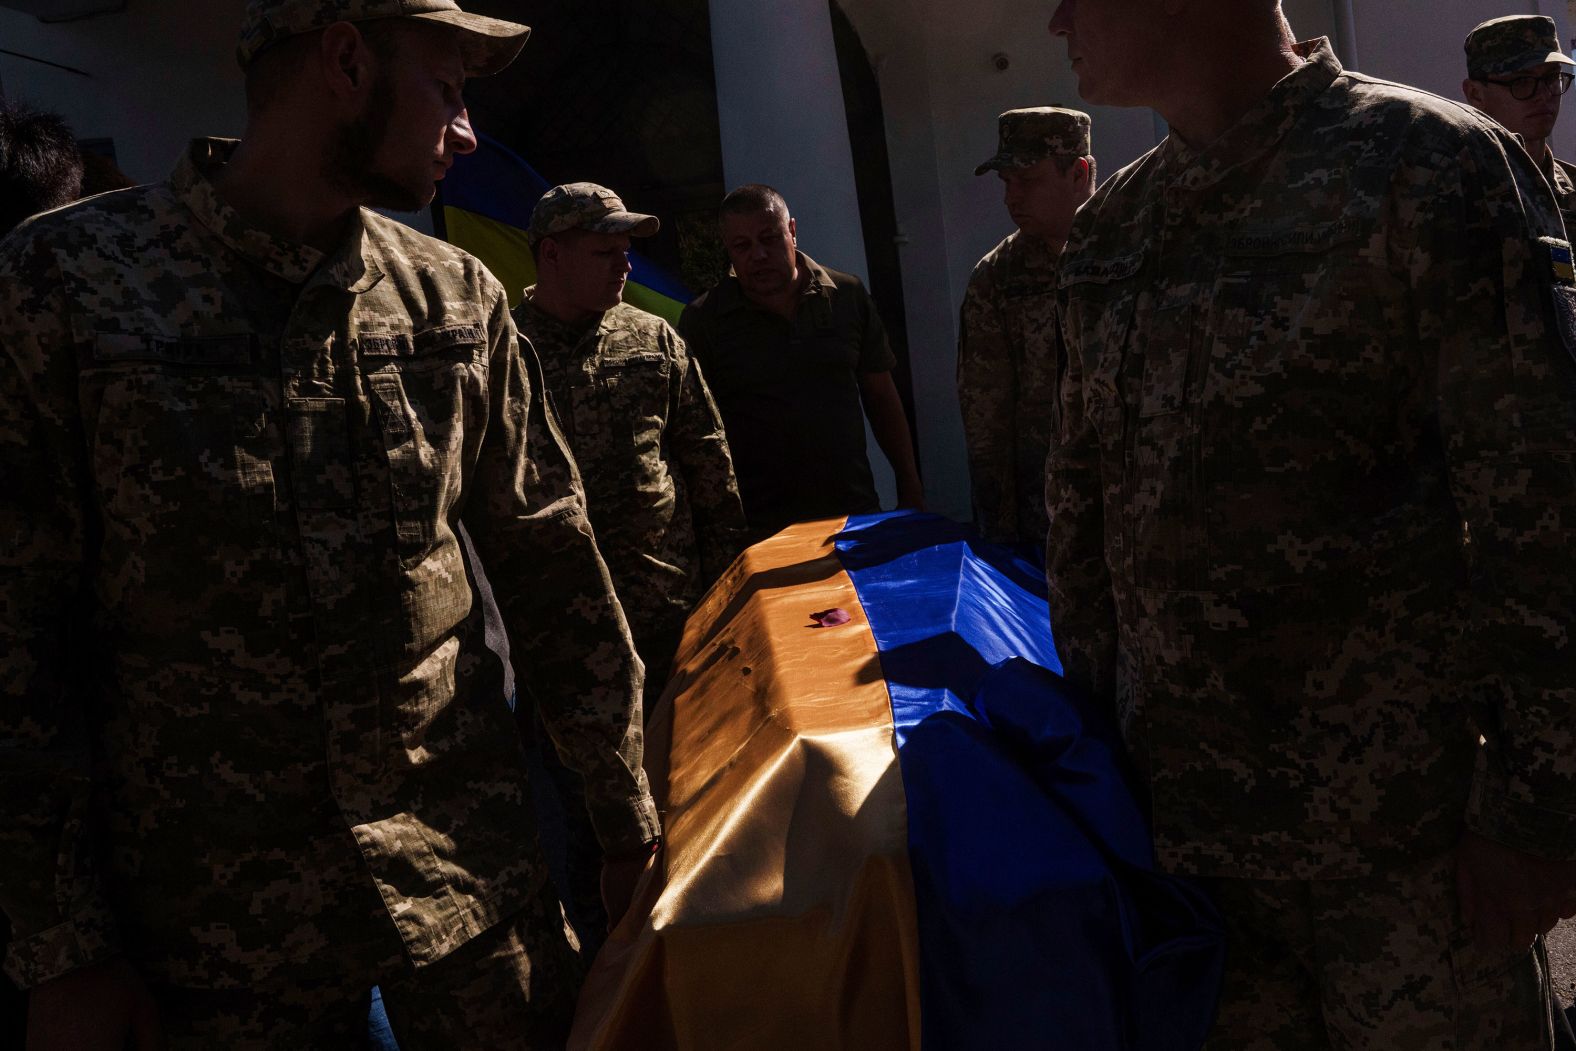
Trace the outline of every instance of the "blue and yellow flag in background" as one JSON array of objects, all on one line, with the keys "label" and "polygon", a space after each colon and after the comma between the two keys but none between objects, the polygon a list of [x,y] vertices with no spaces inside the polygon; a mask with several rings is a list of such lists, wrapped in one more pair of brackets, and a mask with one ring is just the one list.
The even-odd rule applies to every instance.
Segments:
[{"label": "blue and yellow flag in background", "polygon": [[[506,287],[511,308],[519,304],[524,289],[536,281],[536,270],[527,237],[532,209],[551,185],[516,153],[487,136],[480,136],[476,152],[459,157],[440,186],[440,203],[448,241],[479,258]],[[675,278],[637,252],[630,252],[632,272],[624,294],[625,301],[675,324],[692,294]]]}]

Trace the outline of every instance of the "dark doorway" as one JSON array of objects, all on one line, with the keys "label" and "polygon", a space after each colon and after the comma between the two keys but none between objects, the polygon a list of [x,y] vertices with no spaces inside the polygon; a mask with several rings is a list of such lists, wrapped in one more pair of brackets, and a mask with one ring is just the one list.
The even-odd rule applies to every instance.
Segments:
[{"label": "dark doorway", "polygon": [[871,290],[898,362],[893,375],[905,407],[918,458],[918,433],[914,402],[900,256],[897,243],[898,229],[880,86],[873,66],[854,26],[836,0],[829,0],[834,36],[841,77]]},{"label": "dark doorway", "polygon": [[698,291],[710,286],[726,269],[714,228],[716,207],[725,192],[707,0],[469,0],[467,10],[532,25],[533,33],[519,59],[500,75],[467,82],[466,95],[476,127],[518,153],[551,183],[588,180],[614,188],[632,209],[661,216],[662,233],[641,245],[641,252]]}]

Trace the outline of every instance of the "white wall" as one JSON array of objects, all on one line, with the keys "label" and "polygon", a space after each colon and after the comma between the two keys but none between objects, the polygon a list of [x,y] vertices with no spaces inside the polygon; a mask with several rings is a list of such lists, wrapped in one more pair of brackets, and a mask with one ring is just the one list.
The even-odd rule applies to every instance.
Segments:
[{"label": "white wall", "polygon": [[167,176],[189,139],[202,135],[240,135],[244,122],[242,78],[234,58],[241,4],[160,0],[133,0],[125,12],[52,25],[11,9],[0,8],[0,40],[6,48],[86,71],[91,77],[82,77],[6,55],[0,55],[0,85],[6,94],[64,114],[79,138],[114,138],[119,166],[137,182],[155,181]]},{"label": "white wall", "polygon": [[[1150,112],[1087,107],[1079,99],[1063,45],[1046,30],[1052,5],[1006,3],[966,5],[943,0],[845,0],[843,5],[875,63],[882,92],[899,226],[905,242],[901,252],[920,443],[929,505],[935,510],[961,518],[969,517],[969,482],[955,386],[957,310],[975,262],[1013,228],[1001,202],[1000,182],[994,176],[974,177],[974,168],[996,151],[997,115],[1007,109],[1036,105],[1064,105],[1089,110],[1093,119],[1093,147],[1104,171],[1111,173],[1156,145],[1156,125]],[[997,70],[993,58],[1005,53],[1009,68]]]},{"label": "white wall", "polygon": [[[1569,42],[1572,30],[1565,0],[1351,0],[1360,70],[1370,75],[1416,86],[1456,101],[1462,101],[1461,83],[1465,75],[1465,59],[1462,44],[1468,32],[1480,22],[1503,15],[1523,13],[1550,15],[1560,27],[1560,40]],[[1576,156],[1576,95],[1566,97],[1565,112],[1550,141],[1556,155],[1566,159]]]}]

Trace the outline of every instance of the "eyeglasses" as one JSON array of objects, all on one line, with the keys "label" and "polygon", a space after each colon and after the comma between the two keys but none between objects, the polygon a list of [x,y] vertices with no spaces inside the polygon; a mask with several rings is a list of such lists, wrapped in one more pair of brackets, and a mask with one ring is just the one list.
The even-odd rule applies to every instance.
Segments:
[{"label": "eyeglasses", "polygon": [[1553,71],[1540,76],[1528,75],[1505,79],[1477,78],[1484,82],[1508,88],[1513,98],[1519,101],[1531,100],[1540,88],[1558,95],[1567,94],[1576,78],[1576,74],[1562,71]]}]

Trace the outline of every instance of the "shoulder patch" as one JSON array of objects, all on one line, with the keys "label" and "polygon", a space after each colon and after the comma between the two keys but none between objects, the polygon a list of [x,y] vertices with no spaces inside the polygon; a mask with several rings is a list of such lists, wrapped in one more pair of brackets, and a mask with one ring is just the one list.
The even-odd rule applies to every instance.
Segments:
[{"label": "shoulder patch", "polygon": [[1576,260],[1573,260],[1572,248],[1569,242],[1549,237],[1543,237],[1538,240],[1548,254],[1553,278],[1558,283],[1566,285],[1576,285]]},{"label": "shoulder patch", "polygon": [[1552,301],[1555,323],[1563,344],[1568,353],[1576,358],[1576,263],[1573,259],[1572,248],[1568,241],[1547,237],[1540,237],[1539,244],[1546,253],[1550,270]]}]

